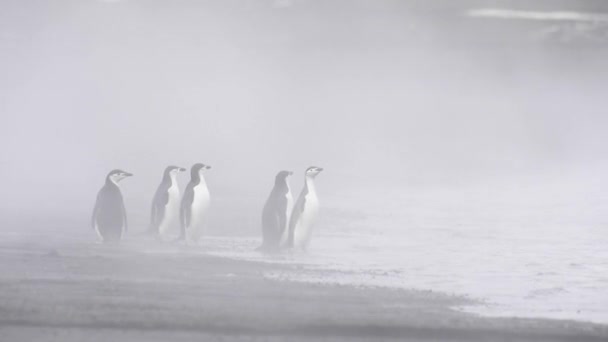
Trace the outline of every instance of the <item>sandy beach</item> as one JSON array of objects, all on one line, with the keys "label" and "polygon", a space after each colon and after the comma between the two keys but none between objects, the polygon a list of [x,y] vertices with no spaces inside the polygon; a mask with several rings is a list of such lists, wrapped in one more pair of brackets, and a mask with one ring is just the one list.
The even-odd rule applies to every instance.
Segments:
[{"label": "sandy beach", "polygon": [[118,247],[66,239],[30,238],[3,242],[0,246],[0,334],[5,341],[27,340],[46,341],[159,341],[206,340],[239,341],[284,340],[299,341],[312,340],[343,341],[355,338],[359,340],[466,341],[602,341],[608,338],[608,327],[596,324],[554,320],[529,319],[486,318],[453,310],[457,305],[474,304],[471,300],[429,291],[414,291],[275,281],[263,277],[266,272],[297,271],[298,266],[238,261],[209,256],[197,247],[160,244],[145,245],[129,240]]}]

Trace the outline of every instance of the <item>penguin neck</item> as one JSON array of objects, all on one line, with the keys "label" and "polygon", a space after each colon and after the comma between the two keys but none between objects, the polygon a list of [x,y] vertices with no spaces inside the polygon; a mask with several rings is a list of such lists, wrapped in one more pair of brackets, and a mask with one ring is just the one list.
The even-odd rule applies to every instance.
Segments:
[{"label": "penguin neck", "polygon": [[286,194],[290,192],[290,189],[289,184],[286,179],[284,180],[277,180],[275,183],[275,189],[277,189],[282,193]]},{"label": "penguin neck", "polygon": [[308,193],[316,194],[316,191],[314,179],[315,178],[306,176],[305,179],[305,188],[306,188]]},{"label": "penguin neck", "polygon": [[173,173],[169,174],[164,176],[163,182],[167,183],[171,186],[176,185],[177,183],[177,175]]},{"label": "penguin neck", "polygon": [[111,177],[107,177],[106,180],[106,184],[107,186],[111,186],[114,187],[119,188],[119,184],[112,179]]},{"label": "penguin neck", "polygon": [[206,186],[206,182],[204,176],[198,173],[194,175],[192,175],[191,182],[194,186]]}]

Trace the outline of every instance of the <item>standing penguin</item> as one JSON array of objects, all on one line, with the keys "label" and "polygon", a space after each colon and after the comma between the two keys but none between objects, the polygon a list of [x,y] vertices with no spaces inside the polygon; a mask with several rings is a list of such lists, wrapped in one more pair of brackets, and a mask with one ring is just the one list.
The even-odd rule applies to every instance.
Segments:
[{"label": "standing penguin", "polygon": [[262,230],[263,240],[262,245],[257,249],[263,251],[276,251],[283,245],[287,239],[287,232],[289,223],[289,219],[293,206],[293,199],[287,178],[294,173],[290,171],[280,171],[275,178],[275,184],[264,206],[262,214]]},{"label": "standing penguin", "polygon": [[92,228],[95,229],[104,242],[118,242],[121,238],[123,231],[126,232],[128,228],[126,211],[122,194],[118,183],[124,178],[132,176],[132,174],[121,170],[116,169],[111,171],[106,177],[105,184],[98,193],[91,221]]},{"label": "standing penguin", "polygon": [[177,181],[177,173],[187,170],[183,168],[175,166],[168,166],[164,171],[162,180],[155,194],[152,204],[151,212],[150,233],[157,236],[167,236],[170,232],[170,230],[178,216],[179,212],[179,204],[180,198],[179,189]]},{"label": "standing penguin", "polygon": [[204,171],[212,167],[201,163],[197,163],[191,167],[191,179],[185,190],[180,209],[180,214],[181,228],[179,240],[186,240],[197,242],[200,238],[203,232],[207,211],[210,204],[210,195],[203,175]]},{"label": "standing penguin", "polygon": [[313,227],[317,219],[319,204],[314,181],[315,177],[324,169],[319,167],[311,166],[305,171],[305,185],[297,200],[290,218],[288,239],[286,243],[287,247],[306,250],[310,241]]}]

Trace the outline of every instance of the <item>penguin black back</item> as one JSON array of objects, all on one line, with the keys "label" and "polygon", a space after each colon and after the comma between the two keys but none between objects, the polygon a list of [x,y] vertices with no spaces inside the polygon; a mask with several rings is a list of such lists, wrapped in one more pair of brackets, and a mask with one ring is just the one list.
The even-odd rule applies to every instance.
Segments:
[{"label": "penguin black back", "polygon": [[262,234],[263,240],[262,245],[257,249],[270,252],[277,251],[280,247],[282,238],[286,233],[290,208],[290,203],[292,200],[291,193],[287,181],[287,177],[294,173],[288,171],[281,171],[276,175],[274,186],[264,206],[262,213]]},{"label": "penguin black back", "polygon": [[[179,240],[186,240],[187,229],[192,228],[200,230],[201,227],[191,227],[192,224],[204,219],[206,212],[205,208],[201,210],[201,205],[200,201],[196,201],[196,197],[200,198],[202,194],[199,192],[198,197],[196,189],[198,187],[204,186],[206,190],[206,184],[200,184],[204,181],[202,177],[202,172],[211,168],[211,166],[200,163],[196,163],[191,168],[191,178],[185,189],[180,208],[180,233]],[[189,236],[197,240],[200,236],[200,231],[195,232],[190,229]],[[205,195],[208,197],[208,190]],[[195,202],[199,203],[198,207],[195,203]]]},{"label": "penguin black back", "polygon": [[91,224],[102,238],[104,242],[115,242],[120,240],[122,233],[128,229],[127,218],[123,197],[118,182],[125,178],[133,175],[130,173],[117,169],[111,171],[106,178],[105,184],[98,193],[92,217]]},{"label": "penguin black back", "polygon": [[166,214],[167,204],[169,203],[170,197],[169,191],[173,184],[173,176],[178,172],[186,171],[185,169],[174,165],[170,165],[164,170],[160,185],[158,187],[152,202],[151,211],[151,215],[149,231],[152,234],[156,235],[160,232],[159,228],[165,219]]}]

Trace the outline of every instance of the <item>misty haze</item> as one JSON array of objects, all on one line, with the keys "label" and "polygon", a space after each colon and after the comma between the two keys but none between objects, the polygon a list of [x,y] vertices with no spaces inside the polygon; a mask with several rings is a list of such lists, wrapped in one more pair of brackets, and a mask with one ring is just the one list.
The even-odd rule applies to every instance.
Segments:
[{"label": "misty haze", "polygon": [[608,341],[608,2],[600,0],[369,0],[1,0],[0,9],[0,341],[185,341],[196,340],[255,341],[362,340],[451,341]]}]

